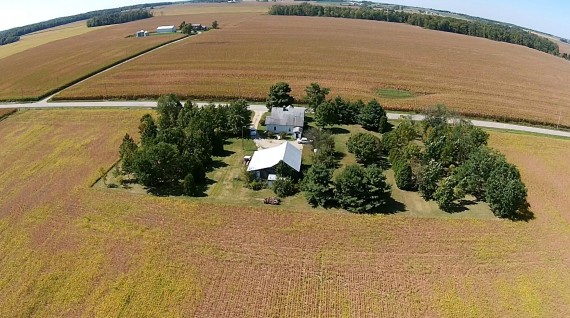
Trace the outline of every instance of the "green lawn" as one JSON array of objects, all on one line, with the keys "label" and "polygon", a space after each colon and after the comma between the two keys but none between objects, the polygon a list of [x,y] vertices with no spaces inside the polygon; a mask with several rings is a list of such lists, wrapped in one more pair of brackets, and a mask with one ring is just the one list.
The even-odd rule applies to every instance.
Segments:
[{"label": "green lawn", "polygon": [[394,89],[379,89],[378,88],[377,93],[381,98],[390,99],[400,99],[411,98],[416,96],[413,92],[404,90]]},{"label": "green lawn", "polygon": [[[212,171],[208,172],[207,176],[210,181],[205,191],[205,196],[197,198],[184,197],[188,200],[204,201],[243,206],[263,206],[263,199],[267,197],[274,197],[275,195],[271,189],[264,189],[257,192],[244,187],[243,174],[245,167],[243,160],[243,156],[252,155],[257,148],[252,139],[233,138],[228,140],[225,146],[225,155],[220,157],[214,157],[215,167]],[[435,202],[427,202],[416,192],[409,192],[398,189],[395,185],[393,170],[386,170],[387,182],[392,185],[392,198],[394,199],[386,209],[388,213],[418,217],[443,218],[464,218],[495,219],[487,204],[482,203],[467,205],[465,211],[451,214],[441,211]],[[360,132],[368,132],[358,125],[341,125],[326,129],[332,133],[335,139],[335,148],[340,157],[339,168],[335,170],[335,176],[342,171],[343,167],[357,162],[354,155],[348,152],[346,144],[351,135]],[[310,208],[301,192],[296,195],[283,199],[280,208],[298,211]],[[303,149],[303,166],[306,170],[312,163],[312,147],[306,145]],[[145,194],[146,190],[143,186],[135,184],[125,188],[112,189],[116,191],[124,191],[134,193]],[[118,183],[109,172],[107,176],[107,183]],[[100,180],[95,186],[106,187]],[[375,135],[381,138],[381,133],[369,132]],[[313,125],[309,114],[309,128]],[[323,207],[314,210],[324,211]],[[329,209],[333,211],[342,211],[338,209]]]}]

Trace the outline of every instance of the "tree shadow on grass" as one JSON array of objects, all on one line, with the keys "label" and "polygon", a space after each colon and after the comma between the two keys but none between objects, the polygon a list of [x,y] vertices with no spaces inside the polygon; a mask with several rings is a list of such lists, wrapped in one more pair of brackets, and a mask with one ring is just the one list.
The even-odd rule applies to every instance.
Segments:
[{"label": "tree shadow on grass", "polygon": [[528,222],[535,219],[535,214],[531,211],[531,207],[529,203],[525,201],[525,202],[521,208],[513,215],[506,218],[519,223],[521,221],[525,222]]},{"label": "tree shadow on grass", "polygon": [[225,149],[219,153],[216,154],[216,156],[221,157],[228,157],[234,154],[235,154],[235,152],[230,150]]},{"label": "tree shadow on grass", "polygon": [[337,163],[337,166],[340,165],[340,161],[347,155],[345,153],[337,151],[335,151],[334,154],[334,158]]},{"label": "tree shadow on grass", "polygon": [[331,134],[336,135],[345,134],[349,134],[350,132],[350,131],[344,128],[338,127],[334,127],[327,129]]},{"label": "tree shadow on grass", "polygon": [[182,196],[184,191],[183,190],[182,184],[177,184],[175,185],[168,185],[153,187],[149,187],[148,186],[147,191],[153,195],[161,197],[174,196]]},{"label": "tree shadow on grass", "polygon": [[[179,183],[177,184],[167,185],[156,187],[148,187],[147,189],[148,193],[159,197],[178,196],[189,196],[184,193],[183,183]],[[207,178],[204,182],[196,185],[196,193],[192,197],[207,197],[206,192],[210,186],[216,183],[216,181],[209,178]]]},{"label": "tree shadow on grass", "polygon": [[467,211],[468,211],[468,206],[476,205],[477,203],[475,200],[461,199],[449,209],[446,212],[450,214],[461,213]]},{"label": "tree shadow on grass", "polygon": [[386,203],[382,206],[361,214],[379,214],[390,215],[399,213],[407,211],[406,206],[404,203],[397,201],[391,197],[386,200]]},{"label": "tree shadow on grass", "polygon": [[217,169],[222,168],[229,166],[228,164],[221,160],[213,160],[212,163],[209,168],[208,171],[212,171]]}]

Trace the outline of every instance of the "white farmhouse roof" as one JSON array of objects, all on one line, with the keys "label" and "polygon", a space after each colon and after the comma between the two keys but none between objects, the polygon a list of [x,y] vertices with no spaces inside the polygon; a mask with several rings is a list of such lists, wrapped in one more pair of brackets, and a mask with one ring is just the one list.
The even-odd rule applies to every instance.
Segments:
[{"label": "white farmhouse roof", "polygon": [[297,171],[300,172],[302,155],[301,151],[290,143],[286,142],[276,147],[265,149],[254,152],[248,167],[247,171],[255,171],[273,167],[281,161]]},{"label": "white farmhouse roof", "polygon": [[293,107],[289,106],[284,109],[280,107],[273,107],[271,110],[271,114],[267,117],[265,121],[266,125],[291,126],[296,127],[304,127],[305,108],[299,107]]}]

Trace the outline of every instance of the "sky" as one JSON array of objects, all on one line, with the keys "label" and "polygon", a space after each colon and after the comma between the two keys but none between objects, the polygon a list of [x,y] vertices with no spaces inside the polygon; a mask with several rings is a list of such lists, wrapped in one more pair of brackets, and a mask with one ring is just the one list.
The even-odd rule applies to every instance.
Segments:
[{"label": "sky", "polygon": [[[548,0],[542,1],[536,0],[532,1],[526,0],[482,0],[474,1],[452,0],[381,0],[381,2],[418,6],[429,8],[447,10],[515,24],[570,39],[570,0]],[[2,10],[0,10],[0,30],[47,20],[53,18],[77,14],[95,10],[111,8],[154,1],[154,0],[74,0],[9,0],[2,4]]]}]

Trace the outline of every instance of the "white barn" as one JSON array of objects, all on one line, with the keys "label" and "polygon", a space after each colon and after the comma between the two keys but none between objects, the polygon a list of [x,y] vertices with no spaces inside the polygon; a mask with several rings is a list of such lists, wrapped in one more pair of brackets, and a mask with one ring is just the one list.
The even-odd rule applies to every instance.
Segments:
[{"label": "white barn", "polygon": [[267,132],[279,133],[283,132],[289,134],[294,135],[296,139],[301,138],[302,133],[304,124],[305,108],[296,108],[292,106],[284,107],[283,108],[277,107],[272,108],[270,116],[267,117],[265,123]]},{"label": "white barn", "polygon": [[276,147],[255,151],[248,165],[247,171],[252,172],[250,171],[256,172],[257,178],[267,178],[271,175],[275,175],[275,166],[282,161],[299,173],[301,169],[302,154],[301,150],[296,147],[292,144],[288,142],[285,142]]},{"label": "white barn", "polygon": [[174,26],[158,26],[156,30],[157,33],[175,33],[176,31],[176,27]]}]

